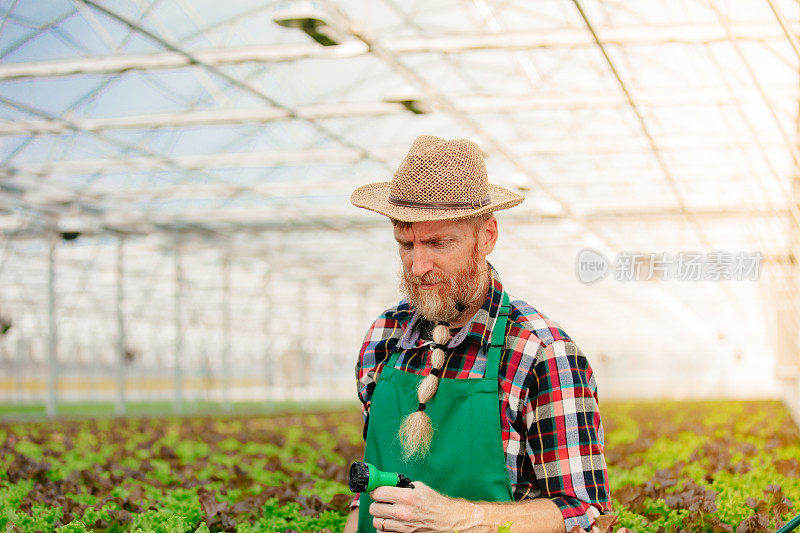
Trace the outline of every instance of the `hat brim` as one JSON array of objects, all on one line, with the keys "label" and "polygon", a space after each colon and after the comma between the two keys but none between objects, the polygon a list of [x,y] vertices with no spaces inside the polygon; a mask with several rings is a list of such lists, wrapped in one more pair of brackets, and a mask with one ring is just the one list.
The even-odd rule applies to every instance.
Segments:
[{"label": "hat brim", "polygon": [[389,202],[391,182],[381,182],[364,185],[358,188],[351,194],[350,202],[355,206],[373,211],[396,220],[404,222],[415,222],[445,220],[451,220],[467,218],[494,211],[506,209],[516,206],[523,201],[524,197],[497,185],[489,184],[491,203],[483,207],[475,209],[433,209],[399,206]]}]

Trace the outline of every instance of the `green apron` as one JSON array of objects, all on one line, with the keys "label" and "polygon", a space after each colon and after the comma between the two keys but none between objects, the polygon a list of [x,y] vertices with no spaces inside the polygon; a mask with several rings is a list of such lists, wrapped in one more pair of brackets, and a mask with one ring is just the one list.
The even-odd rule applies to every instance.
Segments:
[{"label": "green apron", "polygon": [[[437,392],[427,404],[425,411],[430,417],[434,431],[428,455],[422,459],[403,460],[402,450],[398,437],[398,430],[403,419],[418,408],[417,387],[423,376],[393,368],[401,351],[395,351],[381,372],[373,393],[369,414],[364,461],[372,463],[381,470],[402,473],[413,481],[418,480],[445,495],[475,501],[512,501],[513,495],[506,464],[500,423],[498,373],[510,307],[508,295],[504,292],[500,312],[493,328],[484,376],[480,378],[458,379],[440,377]],[[369,507],[373,501],[367,492],[361,494],[359,504],[358,533],[375,533]]]}]

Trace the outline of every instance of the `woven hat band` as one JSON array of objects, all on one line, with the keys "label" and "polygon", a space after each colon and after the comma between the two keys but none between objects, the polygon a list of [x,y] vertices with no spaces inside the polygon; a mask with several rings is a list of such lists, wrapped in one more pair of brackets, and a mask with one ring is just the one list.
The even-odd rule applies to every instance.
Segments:
[{"label": "woven hat band", "polygon": [[392,204],[400,206],[427,209],[477,209],[491,204],[491,197],[488,195],[481,199],[468,202],[425,202],[410,200],[400,199],[390,195],[388,201]]}]

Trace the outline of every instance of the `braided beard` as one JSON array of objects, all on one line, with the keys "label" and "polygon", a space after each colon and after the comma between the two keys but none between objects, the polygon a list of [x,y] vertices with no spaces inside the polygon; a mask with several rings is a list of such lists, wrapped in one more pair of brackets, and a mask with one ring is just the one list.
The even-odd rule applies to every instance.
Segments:
[{"label": "braided beard", "polygon": [[[426,320],[433,322],[443,321],[452,322],[461,314],[457,307],[457,303],[461,303],[467,307],[478,298],[481,287],[480,278],[483,274],[480,270],[481,258],[476,242],[472,255],[465,268],[449,276],[431,271],[420,277],[413,275],[403,267],[400,278],[400,290],[410,303]],[[440,283],[441,285],[431,290],[422,290],[421,285]]]}]

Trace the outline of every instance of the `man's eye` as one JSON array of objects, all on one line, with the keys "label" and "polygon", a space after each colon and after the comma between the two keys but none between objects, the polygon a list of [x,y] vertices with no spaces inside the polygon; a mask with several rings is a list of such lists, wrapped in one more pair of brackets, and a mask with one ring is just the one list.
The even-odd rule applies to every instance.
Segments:
[{"label": "man's eye", "polygon": [[413,248],[413,243],[399,243],[401,248],[407,250],[409,250]]}]

